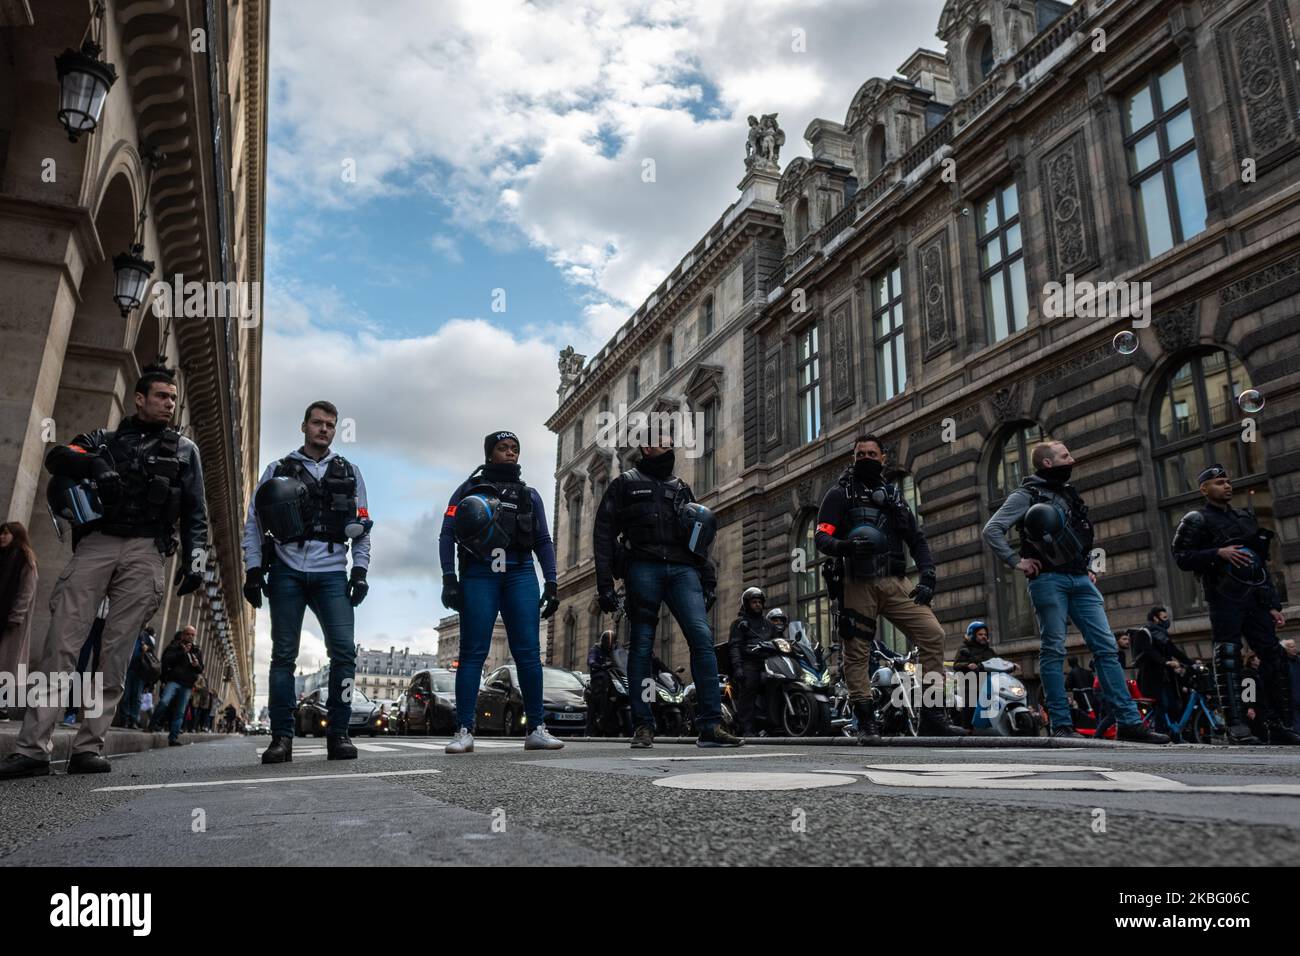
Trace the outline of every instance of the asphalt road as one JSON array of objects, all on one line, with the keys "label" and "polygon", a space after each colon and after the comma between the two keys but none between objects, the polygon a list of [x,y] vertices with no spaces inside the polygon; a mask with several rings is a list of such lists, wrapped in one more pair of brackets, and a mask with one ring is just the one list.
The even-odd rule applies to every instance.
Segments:
[{"label": "asphalt road", "polygon": [[480,739],[476,754],[449,758],[436,738],[359,739],[360,760],[326,762],[322,740],[298,740],[293,764],[263,768],[257,757],[269,738],[233,738],[118,757],[109,775],[52,777],[0,783],[0,865],[219,865],[564,864],[619,865],[907,864],[1260,866],[1300,864],[1300,748],[1089,746],[1056,749],[874,748],[753,745],[731,752],[660,743],[651,751],[631,751],[626,745],[571,741],[563,752],[525,753],[519,740]]}]

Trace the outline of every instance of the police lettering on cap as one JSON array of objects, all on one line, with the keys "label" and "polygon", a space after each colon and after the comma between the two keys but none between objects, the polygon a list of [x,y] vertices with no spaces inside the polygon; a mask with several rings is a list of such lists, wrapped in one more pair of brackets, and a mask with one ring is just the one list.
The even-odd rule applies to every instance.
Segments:
[{"label": "police lettering on cap", "polygon": [[1227,472],[1224,467],[1216,463],[1211,465],[1199,473],[1197,481],[1198,486],[1212,480],[1220,478],[1227,477]]},{"label": "police lettering on cap", "polygon": [[258,488],[254,502],[255,511],[262,528],[276,540],[283,542],[301,539],[307,532],[309,525],[307,514],[309,503],[309,492],[304,483],[295,478],[285,476],[271,477]]},{"label": "police lettering on cap", "polygon": [[717,529],[716,517],[709,509],[695,502],[684,504],[679,513],[679,520],[686,548],[698,557],[707,557],[709,548],[716,535]]}]

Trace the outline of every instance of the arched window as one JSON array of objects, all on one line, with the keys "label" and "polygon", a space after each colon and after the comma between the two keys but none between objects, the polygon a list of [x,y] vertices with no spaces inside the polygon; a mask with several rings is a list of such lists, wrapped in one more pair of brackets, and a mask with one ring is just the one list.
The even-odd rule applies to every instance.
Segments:
[{"label": "arched window", "polygon": [[[1242,413],[1236,401],[1243,390],[1251,388],[1250,378],[1240,360],[1222,349],[1194,353],[1172,366],[1154,395],[1151,412],[1151,443],[1163,537],[1163,554],[1169,555],[1172,535],[1182,515],[1203,505],[1195,477],[1208,465],[1216,463],[1227,469],[1234,485],[1233,507],[1254,509],[1262,526],[1277,530],[1261,444],[1242,440]],[[1173,593],[1170,600],[1176,612],[1204,611],[1203,599],[1193,577],[1169,565]],[[1275,563],[1280,558],[1280,543],[1274,543],[1272,557]],[[1284,590],[1283,574],[1274,574],[1279,590]]]},{"label": "arched window", "polygon": [[868,167],[869,178],[874,178],[882,172],[887,162],[885,129],[883,125],[878,123],[873,128],[868,137],[867,145]]},{"label": "arched window", "polygon": [[809,205],[806,197],[800,197],[795,206],[795,236],[796,242],[801,243],[807,236],[810,230],[809,215]]},{"label": "arched window", "polygon": [[[1029,454],[1035,445],[1047,439],[1041,428],[1035,423],[1019,423],[1006,433],[995,447],[990,469],[988,493],[990,515],[998,509],[1009,495],[1033,469]],[[999,627],[995,638],[998,642],[1032,638],[1035,634],[1035,619],[1023,576],[990,553],[989,558],[993,563]],[[1009,542],[1013,548],[1019,549],[1019,538],[1014,529],[1009,532]]]},{"label": "arched window", "polygon": [[808,630],[810,640],[820,643],[828,652],[833,641],[829,594],[820,567],[822,556],[818,553],[815,542],[816,512],[809,512],[797,527],[795,547],[801,549],[804,561],[795,567],[804,567],[802,571],[796,570],[794,574],[796,610],[794,618],[803,622]]},{"label": "arched window", "polygon": [[992,33],[988,25],[984,24],[976,28],[967,42],[966,51],[967,68],[970,86],[973,88],[981,84],[992,72],[995,60],[995,52]]},{"label": "arched window", "polygon": [[992,71],[994,64],[994,52],[993,39],[991,33],[986,33],[982,46],[980,48],[980,59],[979,66],[981,79],[987,78]]}]

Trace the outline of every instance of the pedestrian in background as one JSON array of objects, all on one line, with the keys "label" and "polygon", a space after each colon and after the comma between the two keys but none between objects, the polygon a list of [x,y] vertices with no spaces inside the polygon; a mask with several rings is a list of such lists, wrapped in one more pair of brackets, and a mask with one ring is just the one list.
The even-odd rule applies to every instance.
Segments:
[{"label": "pedestrian in background", "polygon": [[1281,642],[1286,655],[1284,662],[1289,673],[1291,694],[1291,709],[1290,713],[1292,729],[1300,733],[1300,656],[1295,639],[1288,639]]},{"label": "pedestrian in background", "polygon": [[179,739],[193,687],[203,671],[202,655],[194,642],[196,630],[191,624],[178,631],[164,652],[162,660],[162,679],[164,686],[153,721],[153,729],[159,729],[163,721],[170,718],[169,745],[176,746],[181,744]]},{"label": "pedestrian in background", "polygon": [[[0,673],[16,674],[19,668],[28,662],[30,642],[31,616],[38,579],[38,566],[25,526],[17,521],[0,524]],[[7,711],[0,707],[0,720],[10,719]]]},{"label": "pedestrian in background", "polygon": [[147,626],[139,633],[126,674],[123,696],[119,709],[120,725],[132,729],[140,727],[140,700],[145,687],[150,685],[159,678],[161,668],[157,657],[153,626]]},{"label": "pedestrian in background", "polygon": [[152,685],[150,685],[142,692],[140,700],[139,718],[137,722],[139,729],[146,730],[150,728],[154,705],[154,696],[152,690]]}]

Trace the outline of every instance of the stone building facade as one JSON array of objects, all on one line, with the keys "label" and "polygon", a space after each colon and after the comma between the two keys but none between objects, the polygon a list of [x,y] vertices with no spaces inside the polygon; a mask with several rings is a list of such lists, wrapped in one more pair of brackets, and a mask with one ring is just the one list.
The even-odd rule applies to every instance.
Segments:
[{"label": "stone building facade", "polygon": [[[434,663],[423,665],[455,670],[458,664],[460,651],[459,614],[453,614],[438,620],[438,645],[436,653],[433,657]],[[484,674],[512,661],[505,626],[503,621],[499,615],[494,625],[489,652],[483,668]]]},{"label": "stone building facade", "polygon": [[392,645],[387,652],[376,649],[368,649],[358,646],[357,650],[355,683],[367,697],[373,700],[394,700],[409,686],[411,677],[419,670],[438,667],[437,656],[433,654],[412,653],[409,648],[397,649]]},{"label": "stone building facade", "polygon": [[[1200,503],[1194,475],[1213,459],[1237,477],[1238,498],[1279,534],[1272,553],[1277,582],[1292,603],[1300,593],[1300,117],[1294,47],[1298,0],[1082,0],[1074,4],[1021,0],[949,0],[937,25],[947,53],[917,50],[891,79],[869,79],[852,98],[843,123],[814,119],[805,134],[813,156],[789,163],[777,186],[780,228],[754,237],[756,272],[722,361],[703,351],[644,401],[684,395],[680,383],[715,361],[723,382],[717,489],[704,501],[720,513],[721,607],[730,619],[742,587],[754,583],[829,641],[825,592],[814,563],[802,564],[820,497],[845,466],[853,436],[869,430],[885,439],[892,473],[919,511],[939,568],[935,606],[954,652],[969,620],[987,620],[999,648],[1035,675],[1037,638],[1022,579],[996,563],[979,538],[982,525],[1028,470],[1028,449],[1042,437],[1065,441],[1079,461],[1073,481],[1088,501],[1102,552],[1099,579],[1113,627],[1137,626],[1154,603],[1170,606],[1175,637],[1204,659],[1209,651],[1208,618],[1190,578],[1174,567],[1168,545],[1178,517]],[[573,371],[551,425],[561,436],[560,487],[577,489],[598,455],[570,453],[569,431],[607,386],[654,356],[663,306],[646,306],[590,366]],[[563,653],[566,619],[584,647],[596,633],[587,533],[576,558],[563,559],[557,652]],[[1050,306],[1051,282],[1075,291],[1102,283],[1149,283],[1149,312],[1126,315],[1118,298],[1056,314]],[[1262,411],[1238,401],[1251,388],[1264,395]],[[1137,350],[1115,345],[1125,331],[1137,335]],[[569,512],[560,508],[558,536],[567,540]]]},{"label": "stone building facade", "polygon": [[180,402],[175,422],[202,452],[212,546],[204,588],[179,600],[170,586],[152,622],[165,641],[183,624],[194,624],[208,664],[207,682],[226,700],[253,710],[253,614],[241,597],[240,523],[256,478],[259,435],[261,326],[221,317],[163,317],[147,304],[123,317],[114,299],[114,256],[130,249],[141,212],[143,258],[156,263],[152,280],[239,284],[260,316],[265,200],[268,5],[266,0],[109,0],[98,28],[103,58],[117,70],[97,130],[72,143],[56,117],[60,88],[53,60],[67,48],[78,48],[91,27],[95,4],[83,0],[13,1],[0,4],[0,290],[0,330],[6,369],[0,380],[0,511],[29,527],[42,571],[33,624],[33,657],[39,658],[45,638],[49,594],[71,550],[57,538],[46,509],[43,459],[50,443],[117,422],[134,411],[132,391],[142,366],[161,358],[178,372]]}]

